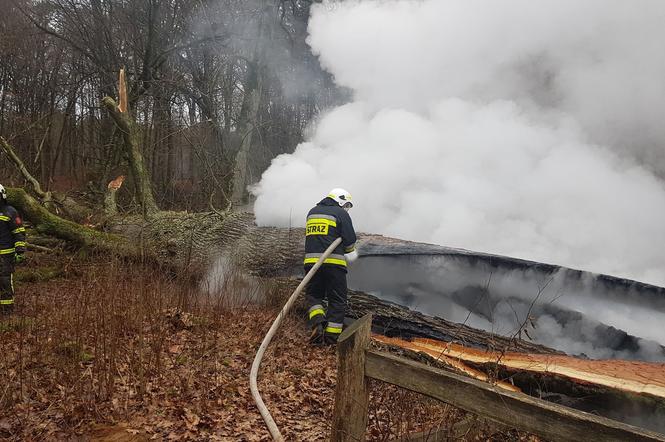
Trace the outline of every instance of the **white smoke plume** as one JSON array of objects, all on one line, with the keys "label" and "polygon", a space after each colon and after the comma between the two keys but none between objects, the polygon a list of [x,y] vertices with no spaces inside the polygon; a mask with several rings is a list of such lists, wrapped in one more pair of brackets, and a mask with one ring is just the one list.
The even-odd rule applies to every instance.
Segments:
[{"label": "white smoke plume", "polygon": [[338,83],[353,90],[354,102],[329,111],[315,126],[310,140],[300,145],[292,155],[278,156],[254,189],[256,221],[262,225],[303,225],[306,211],[333,187],[345,187],[354,195],[353,217],[357,230],[552,263],[665,285],[665,185],[660,177],[665,176],[665,33],[665,2],[650,0],[628,2],[621,0],[502,0],[368,0],[324,3],[312,8],[309,43]]}]

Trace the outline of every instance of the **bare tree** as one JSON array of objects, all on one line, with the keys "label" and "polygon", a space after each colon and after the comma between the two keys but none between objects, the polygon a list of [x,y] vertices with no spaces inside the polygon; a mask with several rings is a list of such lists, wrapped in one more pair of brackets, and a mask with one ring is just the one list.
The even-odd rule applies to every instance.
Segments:
[{"label": "bare tree", "polygon": [[[243,0],[203,0],[198,2],[145,0],[129,2],[114,0],[0,0],[4,13],[0,18],[0,132],[15,148],[17,153],[46,192],[53,190],[87,189],[93,199],[101,203],[108,181],[122,174],[130,177],[118,193],[119,208],[147,207],[143,202],[149,189],[155,196],[154,203],[166,208],[202,209],[210,203],[225,206],[232,199],[239,203],[247,201],[247,186],[255,182],[274,156],[291,151],[302,139],[303,128],[323,109],[343,97],[335,87],[328,74],[323,72],[305,42],[310,1]],[[127,149],[127,134],[108,106],[100,104],[103,97],[118,97],[116,74],[124,66],[127,72],[128,100],[133,125],[133,148]],[[24,177],[0,156],[0,166],[13,171],[10,178],[19,183]],[[145,177],[139,176],[132,152],[142,154]]]}]

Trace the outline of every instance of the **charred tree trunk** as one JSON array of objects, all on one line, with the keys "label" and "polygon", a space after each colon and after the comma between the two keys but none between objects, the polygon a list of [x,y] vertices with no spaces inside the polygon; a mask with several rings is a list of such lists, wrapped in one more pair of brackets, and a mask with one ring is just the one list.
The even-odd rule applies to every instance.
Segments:
[{"label": "charred tree trunk", "polygon": [[[515,352],[547,354],[562,354],[556,350],[524,340],[512,339],[489,333],[461,324],[451,322],[441,318],[429,316],[381,299],[361,291],[349,290],[349,308],[348,317],[358,319],[371,313],[373,317],[372,326],[373,333],[391,337],[399,337],[405,339],[410,339],[416,337],[430,338],[450,342],[460,342],[467,346],[486,349],[504,351],[509,349]],[[299,280],[291,278],[275,278],[275,289],[280,293],[290,293],[298,286]],[[305,311],[303,306],[303,315]]]}]

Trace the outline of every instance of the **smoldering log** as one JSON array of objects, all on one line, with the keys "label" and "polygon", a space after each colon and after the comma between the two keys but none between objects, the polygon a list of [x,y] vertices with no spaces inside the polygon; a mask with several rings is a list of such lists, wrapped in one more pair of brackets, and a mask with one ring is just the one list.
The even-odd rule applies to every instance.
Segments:
[{"label": "smoldering log", "polygon": [[[459,342],[472,347],[495,350],[509,350],[527,353],[558,354],[562,353],[550,348],[520,339],[513,339],[489,333],[460,324],[451,322],[441,318],[429,316],[388,301],[383,300],[361,291],[349,290],[349,309],[348,318],[357,319],[369,313],[373,314],[372,332],[378,334],[406,339],[417,337],[428,338],[452,342]],[[295,278],[282,278],[271,278],[275,290],[283,296],[287,296],[297,287],[299,280]],[[304,316],[304,307],[299,310]]]}]

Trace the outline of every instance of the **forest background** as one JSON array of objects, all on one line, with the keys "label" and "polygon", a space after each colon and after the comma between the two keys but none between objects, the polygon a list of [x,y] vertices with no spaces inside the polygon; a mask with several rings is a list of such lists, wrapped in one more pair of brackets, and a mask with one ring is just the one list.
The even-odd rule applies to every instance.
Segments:
[{"label": "forest background", "polygon": [[[305,41],[311,1],[299,0],[138,0],[134,1],[112,0],[0,0],[0,131],[46,191],[82,191],[99,202],[108,182],[120,175],[130,175],[118,198],[122,209],[135,207],[131,177],[121,132],[101,103],[103,96],[118,97],[118,71],[126,68],[130,111],[139,125],[145,161],[149,170],[157,204],[163,209],[200,210],[212,204],[224,207],[233,201],[238,207],[248,203],[247,186],[257,181],[274,156],[294,150],[311,122],[324,110],[348,98],[348,91],[340,90],[323,69]],[[4,155],[0,157],[3,185],[22,184],[19,173]]]}]

